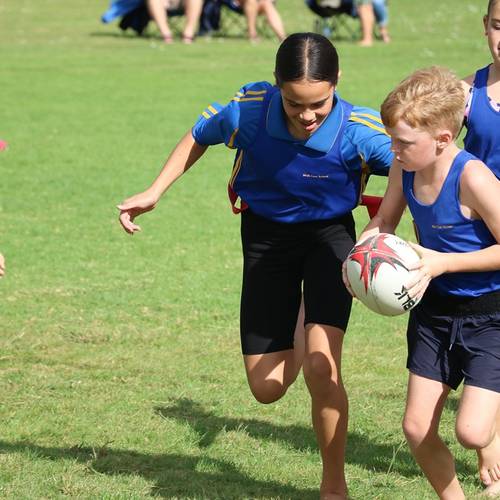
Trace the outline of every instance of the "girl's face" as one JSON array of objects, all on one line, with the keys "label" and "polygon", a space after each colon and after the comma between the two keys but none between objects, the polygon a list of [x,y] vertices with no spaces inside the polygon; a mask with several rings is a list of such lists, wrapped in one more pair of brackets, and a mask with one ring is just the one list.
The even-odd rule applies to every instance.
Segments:
[{"label": "girl's face", "polygon": [[500,68],[500,1],[497,1],[491,8],[489,15],[484,17],[484,21],[485,33],[488,39],[488,44],[492,55],[493,61],[496,67]]},{"label": "girl's face", "polygon": [[299,81],[286,82],[280,87],[283,106],[286,116],[288,128],[292,136],[298,139],[304,140],[310,137],[320,126],[331,111],[333,106],[333,94],[335,90],[335,86],[330,82],[324,81],[309,81],[304,79]]},{"label": "girl's face", "polygon": [[437,157],[437,141],[429,132],[412,127],[403,120],[399,120],[394,127],[386,127],[387,132],[391,138],[391,148],[395,155],[396,162],[400,164],[401,168],[407,171],[417,171],[422,170],[434,164]]}]

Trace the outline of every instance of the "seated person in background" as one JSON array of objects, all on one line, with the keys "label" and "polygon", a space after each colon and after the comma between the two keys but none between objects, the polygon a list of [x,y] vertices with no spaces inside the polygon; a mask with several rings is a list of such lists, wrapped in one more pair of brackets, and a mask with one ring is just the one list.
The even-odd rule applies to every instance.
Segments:
[{"label": "seated person in background", "polygon": [[157,26],[165,43],[170,44],[173,42],[172,32],[168,23],[168,19],[167,10],[184,8],[185,12],[186,21],[182,36],[183,43],[191,43],[194,39],[202,9],[203,0],[147,0],[147,6],[150,14]]},{"label": "seated person in background", "polygon": [[361,46],[371,46],[373,43],[373,33],[375,22],[377,23],[381,39],[386,43],[390,43],[390,38],[387,27],[388,19],[387,0],[305,0],[305,2],[312,11],[323,18],[328,18],[335,15],[346,14],[352,17],[359,17],[362,34]]},{"label": "seated person in background", "polygon": [[390,38],[387,26],[388,22],[388,16],[386,0],[355,0],[355,4],[360,21],[362,34],[362,38],[358,45],[365,46],[371,46],[373,43],[373,33],[375,21],[377,22],[381,39],[386,43],[390,43]]},{"label": "seated person in background", "polygon": [[361,25],[361,40],[359,44],[365,47],[370,47],[373,43],[373,29],[376,20],[380,32],[380,36],[383,42],[388,43],[391,41],[387,27],[388,17],[386,0],[356,0],[355,3]]},{"label": "seated person in background", "polygon": [[281,41],[285,39],[286,35],[283,23],[280,15],[274,4],[274,0],[233,0],[234,5],[242,9],[247,20],[248,30],[248,36],[251,41],[258,41],[257,28],[257,15],[265,15],[271,28],[279,40]]},{"label": "seated person in background", "polygon": [[390,36],[388,30],[388,7],[387,9],[388,0],[372,0],[372,5],[374,13],[380,36],[380,37],[384,43],[388,43],[391,41]]}]

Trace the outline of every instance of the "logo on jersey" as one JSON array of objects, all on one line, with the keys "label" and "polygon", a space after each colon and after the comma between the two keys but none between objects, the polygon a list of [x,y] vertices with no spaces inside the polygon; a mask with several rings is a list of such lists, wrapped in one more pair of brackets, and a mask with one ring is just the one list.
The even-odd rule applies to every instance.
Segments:
[{"label": "logo on jersey", "polygon": [[387,264],[396,269],[396,265],[409,270],[399,256],[396,251],[385,243],[386,236],[376,235],[368,238],[356,246],[356,251],[350,258],[359,263],[361,267],[360,276],[364,282],[365,291],[368,291],[368,286],[376,275],[382,264]]}]

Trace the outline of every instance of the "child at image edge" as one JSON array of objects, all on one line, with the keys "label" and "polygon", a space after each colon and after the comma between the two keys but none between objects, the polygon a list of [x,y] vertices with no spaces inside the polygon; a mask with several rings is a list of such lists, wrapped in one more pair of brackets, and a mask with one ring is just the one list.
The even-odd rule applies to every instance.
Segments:
[{"label": "child at image edge", "polygon": [[499,410],[500,396],[500,213],[498,206],[500,182],[486,165],[471,154],[458,148],[454,141],[461,128],[465,99],[460,81],[447,69],[434,67],[415,72],[396,87],[382,104],[381,117],[391,138],[395,161],[390,171],[387,189],[378,214],[367,225],[359,239],[381,232],[393,233],[407,204],[411,212],[420,245],[413,245],[422,259],[411,268],[417,272],[408,285],[411,297],[422,297],[420,304],[410,312],[407,332],[409,381],[403,429],[411,451],[440,499],[459,500],[465,498],[456,474],[453,456],[437,432],[447,395],[464,381],[455,427],[457,438],[464,447],[477,450],[481,461],[487,461],[492,482],[485,492],[492,495],[498,492],[500,481],[500,440],[496,430],[496,416]]},{"label": "child at image edge", "polygon": [[[462,81],[466,97],[465,124],[467,131],[464,141],[464,148],[482,161],[500,178],[500,0],[489,0],[487,7],[486,14],[483,18],[484,29],[491,55],[491,63],[480,69]],[[492,461],[480,451],[478,452],[481,479],[491,492],[500,490],[499,486],[494,484],[498,479],[498,470],[495,470],[496,460]],[[497,433],[500,428],[500,414],[497,414]]]},{"label": "child at image edge", "polygon": [[[133,218],[154,208],[165,190],[203,155],[208,146],[223,143],[237,151],[228,188],[234,211],[241,212],[241,232],[243,255],[243,280],[240,315],[241,342],[248,384],[254,397],[264,404],[281,399],[302,369],[311,398],[313,423],[322,459],[321,498],[325,500],[347,499],[344,463],[347,430],[348,402],[341,375],[342,344],[350,313],[352,299],[342,282],[342,264],[354,243],[355,233],[352,211],[358,203],[364,175],[368,171],[386,175],[393,158],[389,139],[376,112],[344,102],[335,91],[339,71],[337,51],[326,37],[312,33],[295,33],[284,40],[277,51],[275,69],[276,86],[262,81],[244,85],[227,106],[213,104],[206,109],[194,127],[184,136],[171,154],[159,176],[147,190],[119,204],[121,225],[131,235],[138,230]],[[305,315],[298,316],[303,290]],[[242,201],[236,208],[237,197]]]}]

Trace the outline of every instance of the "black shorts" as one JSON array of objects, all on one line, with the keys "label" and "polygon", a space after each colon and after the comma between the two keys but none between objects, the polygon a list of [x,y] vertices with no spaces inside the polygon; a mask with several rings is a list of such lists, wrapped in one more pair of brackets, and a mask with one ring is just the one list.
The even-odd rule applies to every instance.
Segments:
[{"label": "black shorts", "polygon": [[294,334],[302,293],[305,301],[305,324],[314,323],[337,327],[345,332],[350,314],[352,299],[342,281],[342,264],[355,242],[354,220],[351,213],[335,219],[290,224],[271,221],[247,210],[242,213],[241,232],[244,262],[241,304],[241,320],[240,329],[243,354],[260,354],[280,351],[293,348]]},{"label": "black shorts", "polygon": [[407,367],[412,373],[441,382],[456,390],[463,380],[464,384],[479,387],[500,393],[500,292],[494,292],[475,298],[456,297],[450,296],[444,297],[430,293],[426,293],[421,303],[411,311],[407,332],[408,352]]}]

